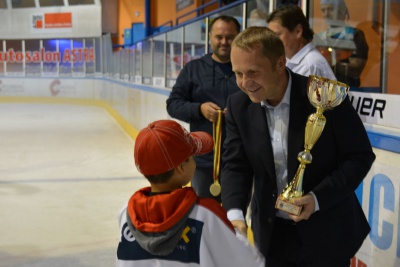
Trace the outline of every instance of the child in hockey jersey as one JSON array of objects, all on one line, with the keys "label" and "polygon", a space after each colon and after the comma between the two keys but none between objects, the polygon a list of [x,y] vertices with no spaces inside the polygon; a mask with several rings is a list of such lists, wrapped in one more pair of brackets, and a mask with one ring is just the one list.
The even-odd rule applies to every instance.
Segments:
[{"label": "child in hockey jersey", "polygon": [[264,258],[249,245],[243,236],[236,237],[234,228],[227,218],[225,211],[216,200],[199,198],[191,187],[182,187],[190,182],[196,168],[196,164],[193,156],[211,152],[213,148],[213,139],[207,132],[188,132],[179,124],[172,120],[160,120],[150,124],[139,133],[135,142],[134,153],[136,167],[150,181],[150,186],[139,190],[131,196],[127,206],[120,214],[121,239],[117,251],[117,266],[134,267],[168,266],[175,267],[179,266],[230,267],[264,267]]}]

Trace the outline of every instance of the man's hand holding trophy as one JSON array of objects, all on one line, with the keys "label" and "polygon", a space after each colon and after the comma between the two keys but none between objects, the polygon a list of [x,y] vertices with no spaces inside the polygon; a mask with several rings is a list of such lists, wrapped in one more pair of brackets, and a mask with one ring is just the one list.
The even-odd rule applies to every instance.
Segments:
[{"label": "man's hand holding trophy", "polygon": [[310,75],[308,82],[308,97],[312,105],[316,108],[316,112],[311,114],[308,118],[305,129],[305,139],[304,150],[298,154],[297,158],[300,163],[294,178],[278,197],[275,207],[294,215],[299,215],[302,210],[302,206],[298,206],[292,203],[294,199],[303,196],[302,183],[306,165],[312,163],[312,156],[310,151],[318,140],[324,128],[326,121],[323,112],[334,108],[341,104],[346,97],[349,90],[349,86],[343,83],[318,76]]}]

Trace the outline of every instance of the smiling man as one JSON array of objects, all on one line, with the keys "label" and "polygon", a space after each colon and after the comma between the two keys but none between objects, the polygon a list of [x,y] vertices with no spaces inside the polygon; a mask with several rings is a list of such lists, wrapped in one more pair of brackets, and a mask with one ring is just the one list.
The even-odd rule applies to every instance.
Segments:
[{"label": "smiling man", "polygon": [[234,93],[228,100],[226,119],[226,136],[222,161],[221,181],[223,206],[228,212],[228,218],[239,231],[246,233],[246,225],[243,217],[247,207],[249,196],[254,188],[251,204],[251,221],[255,244],[264,255],[267,261],[267,267],[297,266],[318,267],[348,267],[351,259],[360,247],[369,232],[370,228],[354,192],[368,172],[375,158],[363,124],[347,97],[340,106],[324,114],[327,122],[323,132],[312,150],[313,162],[305,171],[303,184],[304,196],[294,199],[294,204],[303,207],[301,213],[296,216],[275,208],[277,197],[294,177],[299,164],[297,154],[304,149],[305,127],[308,116],[316,111],[307,97],[307,86],[308,78],[295,73],[285,67],[286,58],[284,46],[278,35],[264,27],[250,27],[238,35],[232,43],[231,61],[238,85],[242,92]]},{"label": "smiling man", "polygon": [[[226,113],[226,104],[228,96],[240,90],[237,86],[230,59],[231,47],[233,40],[240,31],[240,24],[234,17],[222,15],[213,19],[209,27],[209,37],[212,53],[206,55],[198,59],[191,61],[185,65],[179,75],[167,101],[167,112],[172,117],[190,124],[190,131],[205,131],[213,136],[213,122],[217,122],[219,109]],[[210,191],[210,187],[213,183],[213,153],[211,153],[195,157],[197,168],[194,176],[192,180],[192,186],[200,197],[214,198],[220,202],[220,195],[216,196],[211,195]],[[223,124],[222,131],[222,142],[225,137],[225,128]]]}]

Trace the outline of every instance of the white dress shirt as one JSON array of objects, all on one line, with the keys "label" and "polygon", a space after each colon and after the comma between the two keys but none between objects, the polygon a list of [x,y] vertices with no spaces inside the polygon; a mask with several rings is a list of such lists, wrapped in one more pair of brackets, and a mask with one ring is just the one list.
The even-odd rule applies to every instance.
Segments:
[{"label": "white dress shirt", "polygon": [[[292,81],[290,73],[289,76],[289,81],[282,101],[275,107],[273,107],[266,102],[268,101],[262,101],[261,104],[265,109],[266,116],[267,118],[273,151],[276,174],[277,180],[278,194],[281,193],[288,183],[287,170],[287,140],[289,120],[290,102],[290,90]],[[227,214],[229,220],[244,220],[243,212],[239,209],[230,209]],[[288,218],[287,213],[278,210],[277,215],[284,218]]]},{"label": "white dress shirt", "polygon": [[[277,189],[278,189],[277,193],[280,194],[288,184],[287,159],[287,149],[288,129],[289,123],[290,101],[290,92],[292,80],[289,73],[289,81],[287,86],[286,91],[282,100],[278,105],[274,107],[269,105],[267,101],[262,101],[261,104],[265,109],[265,111],[268,123],[271,142],[273,150],[274,160],[276,175]],[[287,213],[277,209],[277,216],[288,219]]]},{"label": "white dress shirt", "polygon": [[315,47],[314,43],[309,43],[294,55],[291,59],[287,59],[286,66],[294,72],[304,76],[315,75],[324,77],[332,80],[336,80],[336,78],[329,63]]}]

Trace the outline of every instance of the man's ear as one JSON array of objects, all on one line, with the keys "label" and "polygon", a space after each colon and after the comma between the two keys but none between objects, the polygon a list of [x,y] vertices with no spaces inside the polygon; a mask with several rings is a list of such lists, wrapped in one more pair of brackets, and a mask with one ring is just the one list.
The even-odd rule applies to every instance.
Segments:
[{"label": "man's ear", "polygon": [[285,56],[281,56],[278,60],[278,65],[277,63],[279,70],[285,70],[286,68],[286,58]]},{"label": "man's ear", "polygon": [[298,38],[302,36],[303,30],[303,28],[301,24],[298,24],[295,28],[294,30]]}]

